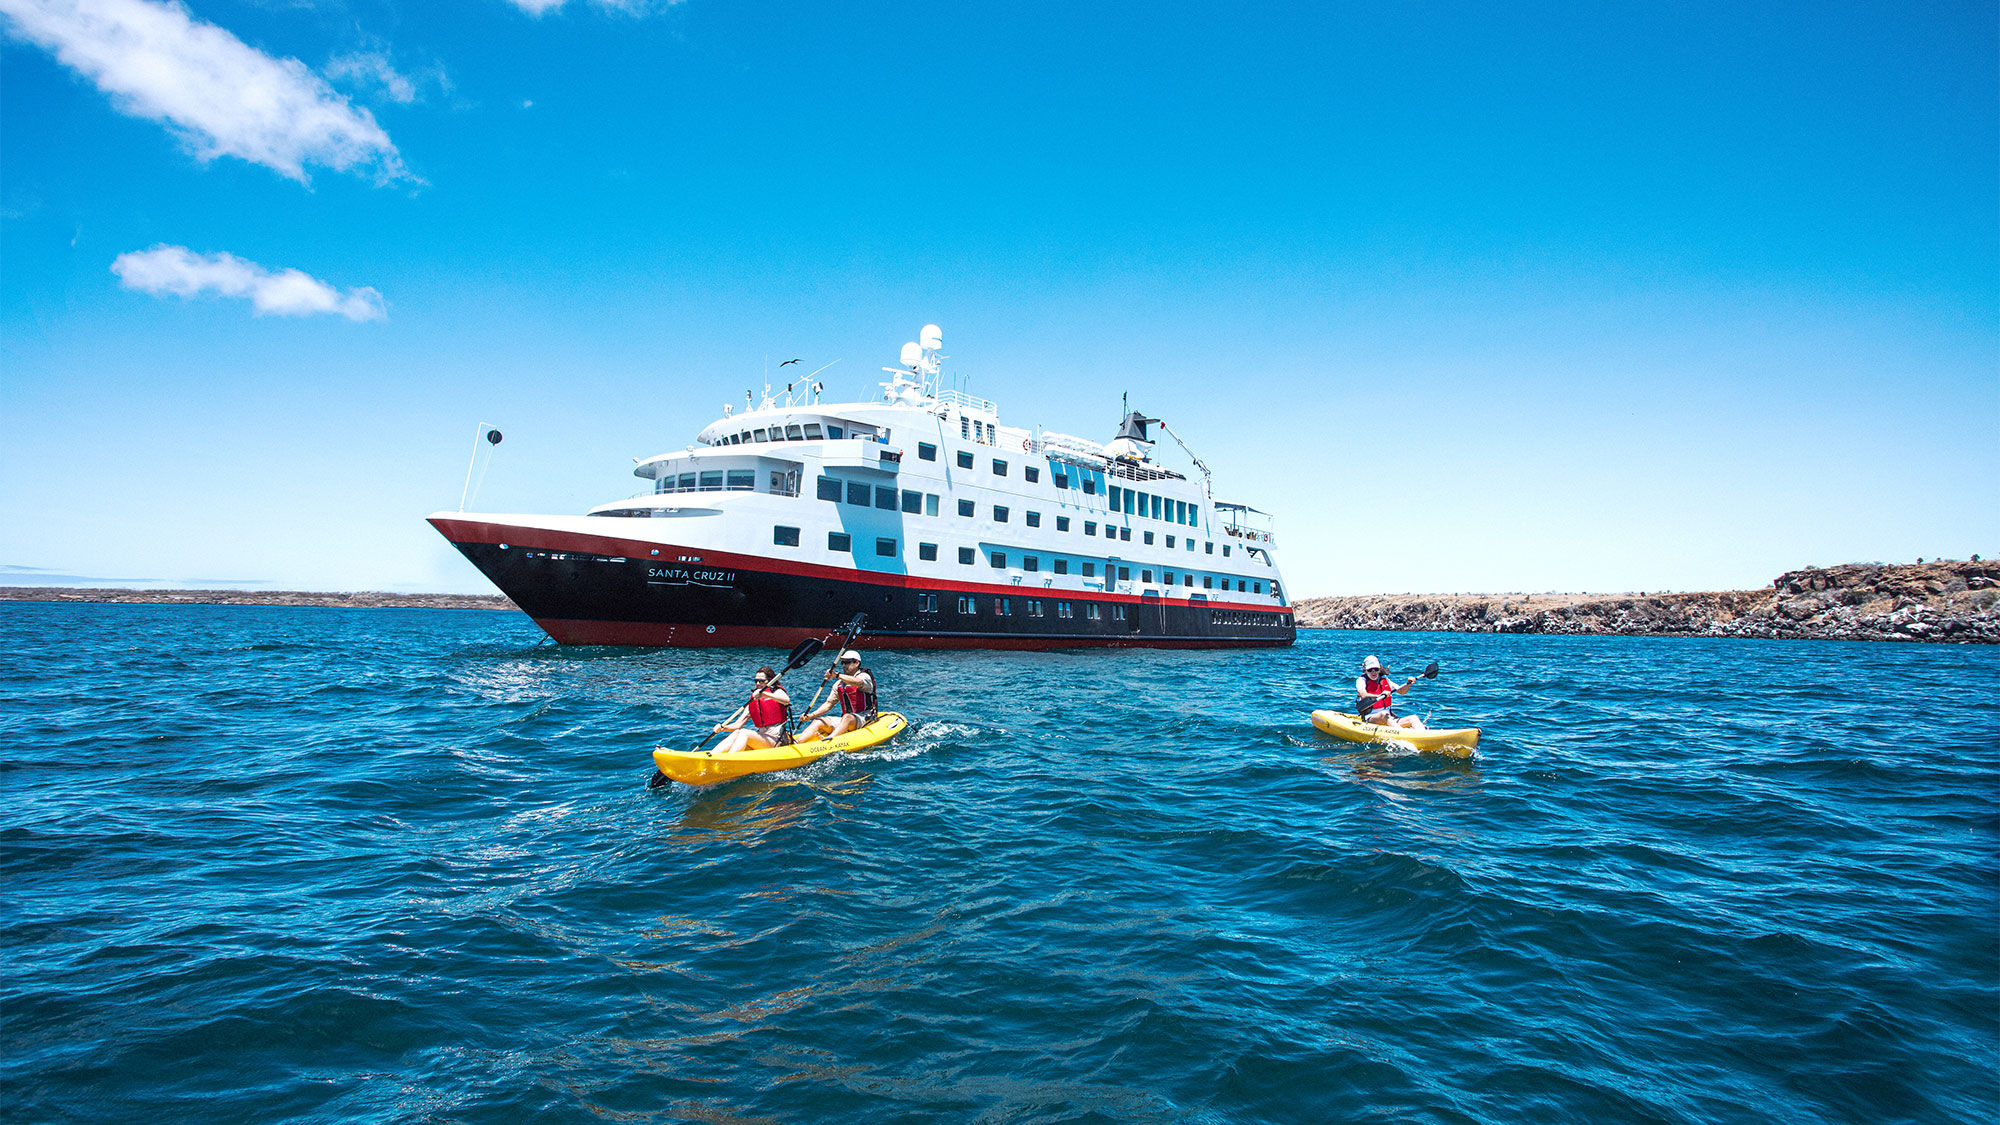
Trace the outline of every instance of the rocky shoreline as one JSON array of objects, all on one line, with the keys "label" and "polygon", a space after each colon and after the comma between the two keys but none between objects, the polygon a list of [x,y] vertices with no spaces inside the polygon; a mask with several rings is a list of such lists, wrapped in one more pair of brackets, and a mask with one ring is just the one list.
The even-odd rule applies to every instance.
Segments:
[{"label": "rocky shoreline", "polygon": [[1650,594],[1401,595],[1310,598],[1294,604],[1296,620],[1304,628],[1600,635],[1640,635],[2000,644],[2000,562],[1941,562],[1909,565],[1855,564],[1790,571],[1762,590]]},{"label": "rocky shoreline", "polygon": [[166,590],[111,588],[28,587],[0,587],[0,600],[66,602],[150,604],[214,604],[268,606],[389,609],[396,608],[511,610],[517,608],[511,600],[501,595],[406,594],[374,592],[253,591],[217,590]]}]

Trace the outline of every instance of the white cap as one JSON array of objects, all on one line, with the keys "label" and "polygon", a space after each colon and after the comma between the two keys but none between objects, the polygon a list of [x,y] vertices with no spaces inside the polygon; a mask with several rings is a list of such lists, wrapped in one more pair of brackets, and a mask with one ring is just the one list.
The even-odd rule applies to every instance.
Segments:
[{"label": "white cap", "polygon": [[858,663],[861,658],[857,650],[848,649],[840,653],[839,659],[844,662],[850,660],[854,661]]},{"label": "white cap", "polygon": [[1364,671],[1369,670],[1380,670],[1382,667],[1381,663],[1377,657],[1371,655],[1366,658],[1363,665]]}]

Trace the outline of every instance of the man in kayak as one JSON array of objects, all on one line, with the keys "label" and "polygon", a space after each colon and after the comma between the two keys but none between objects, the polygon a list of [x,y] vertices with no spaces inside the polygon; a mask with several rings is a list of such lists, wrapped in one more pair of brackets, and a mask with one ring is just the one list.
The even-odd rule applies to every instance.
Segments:
[{"label": "man in kayak", "polygon": [[1387,677],[1386,671],[1377,657],[1371,655],[1365,659],[1363,674],[1356,682],[1358,716],[1365,722],[1411,730],[1425,730],[1421,720],[1413,716],[1397,717],[1390,710],[1394,695],[1407,693],[1417,677],[1410,677],[1399,686]]},{"label": "man in kayak", "polygon": [[[849,649],[840,654],[838,671],[830,668],[824,678],[830,680],[837,678],[839,683],[824,705],[805,716],[813,721],[799,733],[798,742],[842,734],[859,728],[874,720],[877,713],[876,687],[871,671],[861,666],[859,652]],[[823,717],[837,705],[841,708],[841,714],[831,719]]]},{"label": "man in kayak", "polygon": [[731,721],[714,727],[714,733],[733,732],[718,745],[717,753],[726,753],[748,749],[763,749],[781,745],[786,741],[786,723],[791,699],[779,681],[779,674],[767,665],[759,669],[754,676],[755,686],[749,700]]}]

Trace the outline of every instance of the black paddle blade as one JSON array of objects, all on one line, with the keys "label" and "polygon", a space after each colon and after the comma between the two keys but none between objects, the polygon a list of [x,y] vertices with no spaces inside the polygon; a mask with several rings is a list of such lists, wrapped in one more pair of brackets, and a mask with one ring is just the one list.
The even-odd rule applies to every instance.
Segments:
[{"label": "black paddle blade", "polygon": [[816,638],[809,638],[798,645],[792,650],[783,671],[788,672],[801,667],[824,647],[823,642]]},{"label": "black paddle blade", "polygon": [[656,770],[647,784],[649,790],[662,787],[669,783],[669,778],[662,772]]},{"label": "black paddle blade", "polygon": [[1427,665],[1423,671],[1422,678],[1428,679],[1434,678],[1438,675],[1439,669],[1438,663],[1434,661]]}]

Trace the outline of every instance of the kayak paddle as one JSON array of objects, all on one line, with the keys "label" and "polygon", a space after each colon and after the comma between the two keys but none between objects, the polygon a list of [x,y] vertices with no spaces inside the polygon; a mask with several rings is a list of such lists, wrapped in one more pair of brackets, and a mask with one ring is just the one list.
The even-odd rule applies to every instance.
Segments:
[{"label": "kayak paddle", "polygon": [[[810,638],[795,646],[779,676],[801,667],[824,647],[823,640]],[[648,783],[649,789],[662,787],[669,781],[666,775],[656,769],[655,773]],[[691,753],[698,751],[720,732],[712,729],[687,751]],[[725,727],[736,720],[737,716],[747,711],[747,703],[718,725]],[[775,681],[766,687],[777,686]]]},{"label": "kayak paddle", "polygon": [[[843,627],[842,642],[836,650],[836,656],[833,667],[838,668],[838,654],[851,646],[855,637],[862,632],[866,622],[866,614],[858,614]],[[821,685],[816,689],[811,701],[805,710],[808,714],[818,706],[820,695],[831,683],[831,678],[823,678]]]}]

